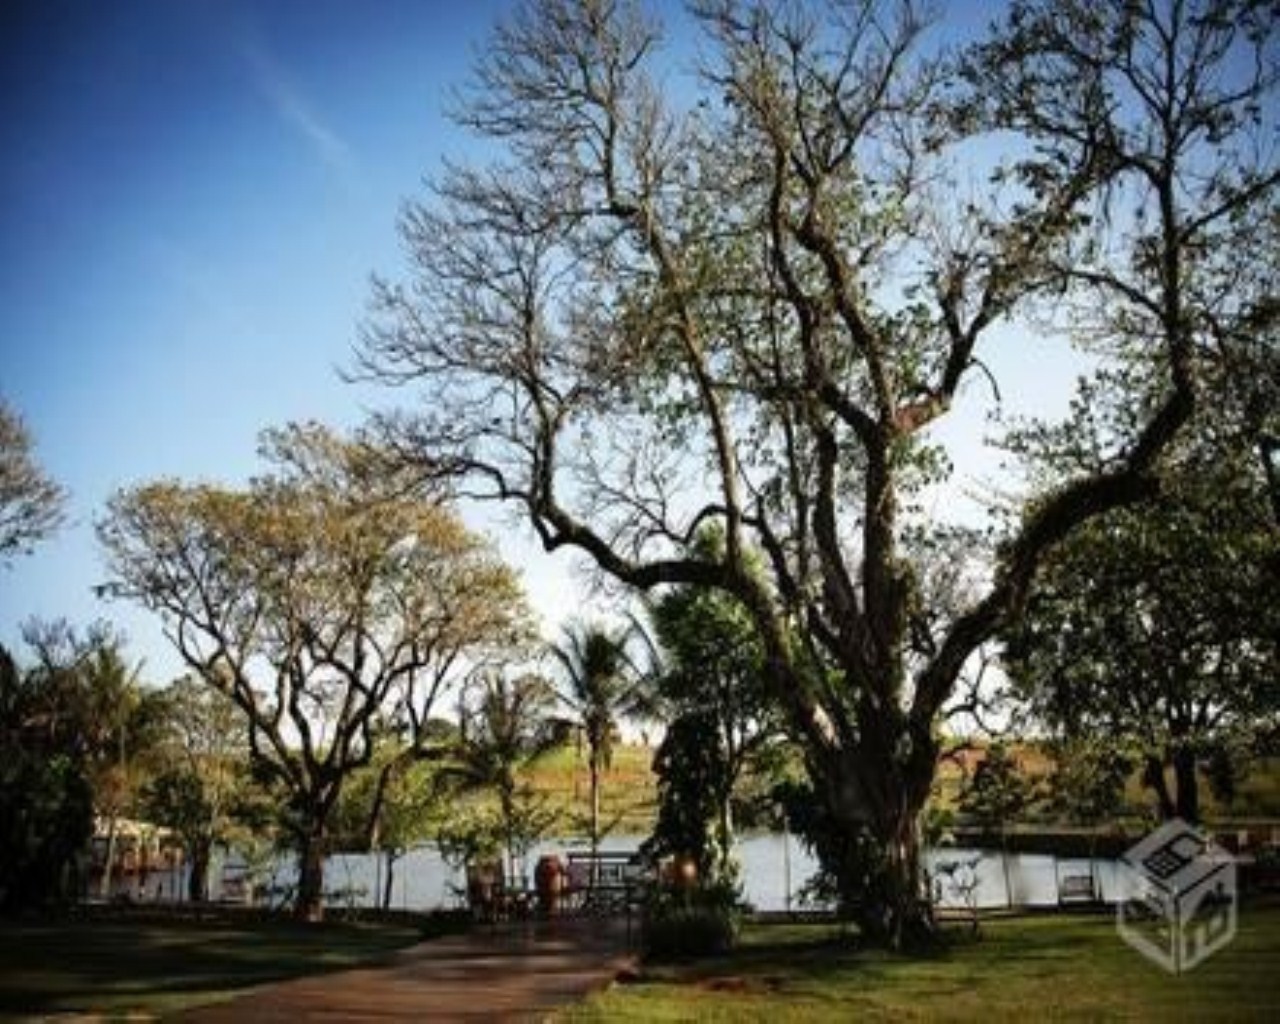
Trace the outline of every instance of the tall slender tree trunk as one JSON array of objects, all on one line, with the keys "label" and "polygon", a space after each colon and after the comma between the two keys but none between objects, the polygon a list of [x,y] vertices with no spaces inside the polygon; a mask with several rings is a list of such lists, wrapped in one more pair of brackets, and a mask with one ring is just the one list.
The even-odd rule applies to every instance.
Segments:
[{"label": "tall slender tree trunk", "polygon": [[397,852],[389,848],[385,851],[386,863],[386,870],[384,886],[382,897],[382,910],[390,910],[393,896],[394,866],[398,858]]},{"label": "tall slender tree trunk", "polygon": [[108,826],[107,843],[104,864],[99,889],[99,896],[104,899],[110,898],[114,864],[116,857],[118,823],[116,815],[112,813],[108,820]]},{"label": "tall slender tree trunk", "polygon": [[589,836],[591,855],[588,883],[589,889],[594,890],[599,882],[600,814],[600,758],[594,745],[589,756],[589,797],[590,801]]},{"label": "tall slender tree trunk", "polygon": [[[107,899],[110,895],[118,827],[118,810],[113,806],[109,816],[107,852],[101,884],[101,896]],[[117,758],[116,765],[119,772],[119,784],[123,788],[125,776],[124,769],[126,762],[126,746],[123,723],[117,726]],[[116,805],[117,799],[113,797],[111,803]]]},{"label": "tall slender tree trunk", "polygon": [[516,878],[516,797],[514,780],[508,778],[502,786],[500,800],[503,822],[504,857],[501,870],[502,876],[499,880],[502,892],[506,891],[508,884]]},{"label": "tall slender tree trunk", "polygon": [[1001,857],[1002,872],[1006,891],[1006,903],[1008,908],[1013,909],[1014,901],[1010,869],[1006,826],[1002,823],[1000,833]]},{"label": "tall slender tree trunk", "polygon": [[589,784],[590,790],[590,824],[589,822],[591,852],[594,858],[598,853],[600,844],[600,770],[597,759],[593,757],[589,766],[590,776]]}]

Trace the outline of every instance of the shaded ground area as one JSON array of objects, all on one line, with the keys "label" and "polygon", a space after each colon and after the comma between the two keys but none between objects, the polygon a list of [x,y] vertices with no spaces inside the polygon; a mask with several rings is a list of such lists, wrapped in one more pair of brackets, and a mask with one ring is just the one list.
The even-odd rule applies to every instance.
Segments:
[{"label": "shaded ground area", "polygon": [[608,985],[618,972],[632,963],[625,921],[565,920],[477,928],[467,935],[441,938],[406,949],[379,964],[333,974],[300,978],[263,987],[229,1002],[198,1008],[182,1015],[182,1021],[239,1024],[250,1021],[309,1020],[353,1021],[426,1020],[540,1020],[555,1008]]},{"label": "shaded ground area", "polygon": [[0,920],[0,1017],[61,1013],[162,1014],[234,994],[252,986],[304,974],[344,969],[378,960],[421,939],[420,923],[408,921],[376,924],[327,923],[321,926],[303,926],[284,918],[240,909],[138,908],[84,908],[70,917],[41,920]]}]

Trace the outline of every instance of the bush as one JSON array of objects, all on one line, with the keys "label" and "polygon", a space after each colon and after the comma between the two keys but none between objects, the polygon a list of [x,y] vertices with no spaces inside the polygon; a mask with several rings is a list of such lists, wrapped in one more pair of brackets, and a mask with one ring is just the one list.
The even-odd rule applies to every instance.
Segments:
[{"label": "bush", "polygon": [[645,957],[651,960],[678,960],[725,953],[734,947],[740,929],[741,915],[737,889],[729,883],[692,889],[666,887],[656,890],[647,905],[642,938]]},{"label": "bush", "polygon": [[645,956],[651,960],[681,960],[728,952],[735,944],[739,929],[739,916],[736,912],[714,907],[690,906],[670,908],[647,919],[644,927],[643,942]]}]

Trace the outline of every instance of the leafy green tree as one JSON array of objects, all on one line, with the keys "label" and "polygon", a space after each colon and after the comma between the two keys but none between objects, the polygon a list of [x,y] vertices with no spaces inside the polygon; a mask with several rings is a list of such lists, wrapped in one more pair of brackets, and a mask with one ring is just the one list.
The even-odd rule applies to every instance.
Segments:
[{"label": "leafy green tree", "polygon": [[1008,905],[1014,905],[1008,858],[1008,829],[1030,805],[1034,796],[1032,782],[1024,775],[1013,752],[1003,743],[993,743],[986,750],[983,758],[966,781],[960,796],[959,809],[977,823],[988,837],[997,838],[1000,844],[1002,868]]},{"label": "leafy green tree", "polygon": [[419,761],[411,764],[403,764],[382,782],[381,801],[375,830],[370,837],[370,847],[383,853],[385,866],[381,898],[383,909],[391,909],[396,862],[415,845],[428,839],[448,809],[432,776],[434,765]]},{"label": "leafy green tree", "polygon": [[[1276,190],[1272,6],[1262,0],[1166,0],[1148,5],[1017,0],[955,75],[929,58],[915,2],[696,3],[701,62],[690,77],[669,72],[656,19],[631,3],[554,0],[518,5],[483,52],[458,117],[481,137],[489,164],[448,168],[427,200],[407,206],[401,228],[419,276],[408,286],[380,283],[362,362],[372,376],[424,387],[419,412],[387,421],[401,453],[426,477],[461,479],[469,494],[520,505],[547,549],[580,548],[609,576],[640,589],[693,584],[733,594],[755,621],[773,686],[833,827],[844,834],[830,852],[872,851],[830,866],[868,935],[898,946],[931,929],[919,863],[919,820],[937,768],[936,722],[970,656],[1015,618],[1045,554],[1083,522],[1152,493],[1152,471],[1196,406],[1197,352],[1215,336],[1264,336],[1276,308],[1266,290],[1220,287],[1233,267],[1268,265],[1260,240]],[[941,615],[930,604],[922,564],[903,534],[930,525],[912,502],[946,471],[931,427],[973,391],[993,327],[1044,297],[1055,313],[1030,326],[1063,336],[1076,326],[1103,359],[1118,344],[1143,344],[1162,381],[1133,436],[1118,439],[1105,469],[1060,480],[1023,506],[970,601]],[[958,176],[996,149],[1010,157],[978,191],[964,188]],[[701,524],[723,529],[724,551],[711,558],[693,546]],[[751,571],[751,551],[765,552],[766,574]]]},{"label": "leafy green tree", "polygon": [[4,401],[0,400],[0,562],[6,562],[15,555],[29,550],[33,544],[45,538],[63,522],[66,500],[66,493],[40,469],[32,457],[32,439],[23,421]]},{"label": "leafy green tree", "polygon": [[1067,738],[1059,737],[1047,743],[1053,766],[1045,782],[1045,800],[1049,811],[1073,824],[1089,827],[1089,851],[1090,873],[1093,877],[1098,828],[1109,821],[1113,821],[1123,808],[1126,782],[1134,764],[1128,752],[1118,746],[1113,736],[1094,735]]},{"label": "leafy green tree", "polygon": [[670,722],[654,757],[653,770],[657,777],[658,807],[653,833],[642,849],[645,855],[654,859],[670,856],[691,858],[696,862],[699,880],[713,884],[723,881],[737,882],[736,866],[731,859],[731,847],[726,844],[725,824],[720,796],[731,788],[727,763],[721,755],[719,723],[713,714],[692,710],[680,714]]},{"label": "leafy green tree", "polygon": [[391,909],[396,863],[416,845],[434,837],[454,809],[438,777],[436,760],[446,756],[456,738],[456,728],[443,720],[435,720],[432,727],[439,750],[426,760],[420,757],[406,758],[398,747],[389,746],[370,764],[357,773],[346,788],[335,814],[335,830],[339,847],[379,854],[383,857],[382,891],[377,895],[384,909]]},{"label": "leafy green tree", "polygon": [[106,845],[98,894],[109,896],[118,854],[120,821],[139,816],[142,783],[150,769],[150,757],[156,736],[157,706],[152,693],[141,684],[141,662],[130,666],[124,652],[125,640],[103,623],[96,623],[81,635],[64,621],[32,621],[23,626],[24,639],[37,660],[36,671],[51,679],[63,705],[62,712],[79,716],[84,734],[81,746],[83,769],[93,795],[94,814],[106,829]]},{"label": "leafy green tree", "polygon": [[138,694],[123,662],[122,641],[100,624],[81,635],[64,623],[31,622],[22,630],[34,663],[24,670],[0,647],[0,746],[6,754],[0,761],[0,908],[36,906],[79,897],[85,882],[95,814],[121,813],[129,808],[129,744],[136,731]]},{"label": "leafy green tree", "polygon": [[1111,513],[1073,536],[1054,552],[1032,592],[1025,621],[1011,636],[1007,662],[1021,694],[1042,720],[1068,739],[1102,736],[1140,752],[1143,782],[1153,791],[1159,816],[1201,820],[1200,773],[1213,764],[1221,771],[1241,758],[1226,759],[1226,750],[1257,751],[1280,721],[1280,615],[1272,598],[1280,556],[1280,534],[1272,520],[1263,480],[1251,452],[1200,443],[1181,447],[1167,469],[1164,493],[1153,505]]},{"label": "leafy green tree", "polygon": [[560,669],[563,683],[557,690],[557,700],[569,710],[569,717],[563,720],[564,726],[585,741],[587,748],[589,783],[588,835],[592,852],[597,852],[603,833],[600,815],[602,775],[611,765],[614,745],[619,735],[619,719],[643,712],[647,705],[646,681],[626,650],[633,630],[626,628],[610,629],[601,625],[577,622],[565,626],[560,641],[550,646],[550,653]]},{"label": "leafy green tree", "polygon": [[650,604],[650,614],[664,662],[654,681],[658,706],[669,722],[667,734],[654,759],[659,782],[659,812],[653,840],[654,852],[697,855],[704,879],[735,878],[732,852],[734,837],[734,800],[746,772],[763,766],[782,733],[781,715],[767,681],[764,651],[751,617],[732,597],[709,589],[688,586],[672,588]]},{"label": "leafy green tree", "polygon": [[107,845],[100,885],[100,895],[109,896],[116,858],[119,824],[122,818],[138,816],[142,784],[148,770],[148,757],[155,734],[155,704],[141,684],[141,663],[130,667],[125,661],[120,646],[114,645],[95,647],[81,667],[101,714],[100,721],[109,734],[107,744],[91,762],[90,775],[96,813],[107,822]]},{"label": "leafy green tree", "polygon": [[60,702],[53,691],[62,687],[47,674],[19,669],[6,649],[0,648],[0,742],[6,754],[0,761],[0,910],[7,911],[68,900],[77,895],[79,876],[93,831],[92,791],[88,783],[78,729],[80,722],[75,708],[57,707]]},{"label": "leafy green tree", "polygon": [[1052,760],[1052,768],[1047,780],[1046,799],[1049,811],[1072,824],[1096,827],[1114,819],[1123,810],[1125,784],[1133,768],[1132,758],[1109,736],[1095,735],[1049,740],[1047,747]]},{"label": "leafy green tree", "polygon": [[245,802],[246,790],[253,785],[249,770],[249,745],[242,713],[225,694],[189,675],[176,679],[160,696],[160,737],[152,774],[144,788],[144,807],[147,818],[176,832],[189,856],[188,898],[195,903],[209,899],[212,858],[217,846],[226,846],[244,833],[237,811]]},{"label": "leafy green tree", "polygon": [[349,776],[372,760],[380,743],[398,735],[414,754],[428,750],[430,709],[465,661],[476,665],[526,639],[530,627],[516,576],[440,502],[411,494],[374,449],[312,424],[265,434],[262,454],[273,470],[241,490],[165,482],[148,484],[116,494],[98,531],[112,576],[106,592],[136,601],[160,616],[167,634],[193,674],[232,701],[242,716],[255,766],[286,794],[287,828],[299,852],[298,915],[311,921],[322,916],[323,857],[329,845],[330,815]]}]

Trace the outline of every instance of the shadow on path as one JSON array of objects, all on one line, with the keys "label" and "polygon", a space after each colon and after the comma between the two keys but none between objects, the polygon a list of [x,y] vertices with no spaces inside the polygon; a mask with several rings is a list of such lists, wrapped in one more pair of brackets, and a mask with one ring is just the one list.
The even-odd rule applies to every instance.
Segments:
[{"label": "shadow on path", "polygon": [[184,1022],[236,1024],[253,1021],[344,1020],[539,1020],[555,1008],[606,986],[635,959],[628,949],[627,925],[623,920],[563,919],[488,927],[478,925],[470,934],[431,940],[402,951],[379,965],[271,984],[224,1003],[198,1008],[180,1016]]}]

